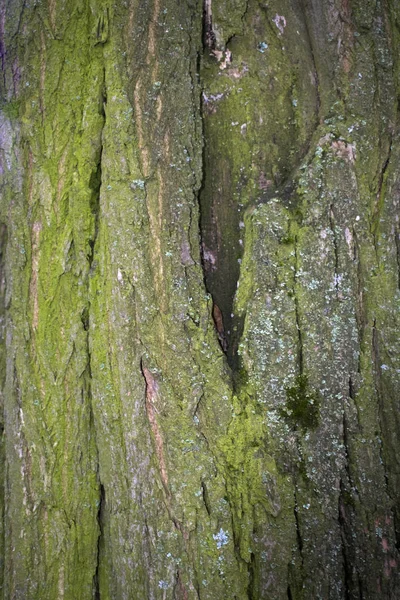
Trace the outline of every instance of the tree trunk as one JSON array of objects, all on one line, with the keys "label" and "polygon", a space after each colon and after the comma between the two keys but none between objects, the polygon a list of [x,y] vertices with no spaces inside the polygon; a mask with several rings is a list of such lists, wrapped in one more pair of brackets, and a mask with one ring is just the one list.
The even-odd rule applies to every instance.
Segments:
[{"label": "tree trunk", "polygon": [[193,600],[346,600],[399,598],[400,498],[399,420],[400,178],[400,7],[395,0],[204,0],[82,0],[0,0],[1,107],[0,114],[1,211],[0,216],[0,377],[4,433],[0,453],[2,523],[0,534],[2,598],[15,600]]}]

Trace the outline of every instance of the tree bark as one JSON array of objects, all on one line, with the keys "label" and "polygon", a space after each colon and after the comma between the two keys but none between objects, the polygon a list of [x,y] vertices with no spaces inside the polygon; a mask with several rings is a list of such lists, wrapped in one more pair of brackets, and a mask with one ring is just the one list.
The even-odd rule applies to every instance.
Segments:
[{"label": "tree bark", "polygon": [[400,199],[400,7],[395,0],[204,0],[125,0],[0,0],[1,103],[0,108],[0,383],[2,391],[0,574],[4,600],[126,600],[393,599],[400,598],[399,325],[400,273],[399,203]]}]

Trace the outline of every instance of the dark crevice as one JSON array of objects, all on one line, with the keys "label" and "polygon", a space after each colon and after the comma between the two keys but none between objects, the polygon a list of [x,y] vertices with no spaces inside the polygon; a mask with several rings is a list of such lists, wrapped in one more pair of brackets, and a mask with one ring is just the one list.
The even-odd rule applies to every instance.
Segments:
[{"label": "dark crevice", "polygon": [[[345,600],[350,600],[350,592],[352,581],[351,561],[348,553],[347,528],[347,516],[346,512],[349,506],[351,498],[351,492],[345,489],[342,476],[340,482],[340,491],[338,501],[338,520],[341,538],[342,558],[344,577],[344,588]],[[346,416],[345,405],[343,408],[343,444],[345,452],[345,463],[344,467],[348,486],[352,487],[350,468],[349,441],[348,429]],[[349,397],[354,401],[355,394],[352,380],[349,376]],[[350,522],[352,520],[350,516]]]},{"label": "dark crevice", "polygon": [[[209,173],[208,162],[207,133],[205,129],[205,100],[202,92],[200,109],[203,135],[202,178],[200,188],[197,194],[199,210],[200,253],[205,287],[213,302],[212,315],[216,333],[221,349],[227,357],[228,364],[232,367],[237,364],[237,343],[232,343],[233,338],[238,339],[233,334],[234,323],[232,314],[234,301],[240,270],[239,261],[242,255],[242,250],[239,246],[239,223],[240,219],[231,205],[219,203],[217,210],[213,203],[213,196],[212,183],[207,177]],[[211,3],[205,0],[203,14],[203,58],[215,47],[215,35],[212,28]],[[198,75],[200,81],[201,60],[197,60]]]},{"label": "dark crevice", "polygon": [[[99,486],[99,492],[97,516],[97,520],[99,531],[97,541],[97,546],[96,567],[93,580],[94,596],[94,600],[100,600],[99,568],[101,557],[101,546],[103,541],[104,521],[105,495],[105,490],[100,480],[100,471],[99,458],[97,454],[97,478]],[[92,383],[91,356],[89,340],[89,312],[86,308],[81,315],[82,324],[87,334],[88,361],[87,368],[87,395],[89,400],[90,414],[90,427],[96,438],[96,433],[95,420],[93,410]]]},{"label": "dark crevice", "polygon": [[336,231],[335,221],[335,217],[333,209],[333,205],[331,203],[329,210],[329,219],[330,227],[332,234],[335,262],[335,267],[334,265],[335,271],[334,279],[336,294],[337,299],[339,296],[340,279],[339,272],[339,260],[338,243]]},{"label": "dark crevice", "polygon": [[184,583],[182,579],[181,574],[179,569],[177,569],[175,576],[175,581],[173,591],[173,597],[172,595],[173,600],[186,600],[188,597],[188,592]]},{"label": "dark crevice", "polygon": [[202,36],[204,49],[208,48],[210,50],[215,49],[216,45],[216,38],[215,34],[213,30],[212,23],[211,0],[203,0],[203,31]]},{"label": "dark crevice", "polygon": [[[7,227],[4,223],[0,223],[0,316],[2,316],[6,308],[6,252],[8,237],[8,231]],[[3,326],[0,330],[1,333],[4,326],[3,318],[1,318],[0,323]],[[3,335],[1,335],[0,339],[3,339]]]},{"label": "dark crevice", "polygon": [[197,416],[201,403],[204,398],[204,393],[202,393],[199,398],[194,408],[193,413],[193,418]]},{"label": "dark crevice", "polygon": [[101,600],[99,575],[101,555],[101,544],[103,539],[104,531],[104,525],[103,527],[104,517],[105,501],[106,501],[104,485],[100,484],[100,494],[98,510],[97,515],[97,519],[99,530],[99,534],[97,544],[97,561],[95,574],[94,579],[94,588],[95,592],[94,596],[95,600]]},{"label": "dark crevice", "polygon": [[358,577],[358,583],[359,595],[359,599],[357,600],[366,600],[364,596],[363,589],[363,585],[362,580],[360,574]]},{"label": "dark crevice", "polygon": [[[356,410],[357,418],[357,424],[360,432],[362,428],[360,415],[358,405],[356,401],[356,391],[354,383],[352,377],[350,375],[348,383],[348,395],[350,399],[351,399]],[[345,436],[347,435],[346,423],[345,418],[345,413],[344,418],[343,427]],[[346,453],[347,453],[347,442],[348,437],[345,437],[345,443]]]},{"label": "dark crevice", "polygon": [[398,287],[400,290],[400,228],[397,227],[395,233],[396,254],[397,263],[398,271]]},{"label": "dark crevice", "polygon": [[297,499],[296,501],[296,505],[294,509],[295,522],[296,526],[296,537],[298,549],[301,557],[302,565],[304,561],[304,559],[302,554],[303,548],[303,541],[301,536],[300,527],[298,516],[298,510]]},{"label": "dark crevice", "polygon": [[[356,317],[358,333],[359,346],[362,348],[365,335],[365,331],[367,319],[366,317],[365,310],[364,294],[365,292],[364,279],[362,267],[360,247],[356,228],[353,228],[353,239],[354,243],[353,250],[353,256],[357,266],[357,284],[356,307]],[[362,352],[359,352],[357,372],[361,374],[361,366]]]},{"label": "dark crevice", "polygon": [[378,332],[376,324],[376,319],[374,319],[372,331],[372,356],[374,368],[374,374],[375,390],[378,402],[379,428],[379,449],[380,461],[382,466],[386,489],[386,492],[389,498],[391,497],[389,489],[389,481],[386,466],[385,456],[382,439],[385,437],[384,424],[384,415],[383,398],[384,398],[381,381],[381,363],[379,355],[379,349]]},{"label": "dark crevice", "polygon": [[312,37],[309,25],[309,19],[307,13],[305,0],[301,0],[302,7],[304,16],[304,23],[309,45],[312,62],[313,64],[315,81],[316,91],[316,123],[315,127],[317,128],[319,124],[320,120],[321,106],[321,101],[320,84],[317,66],[314,48]]},{"label": "dark crevice", "polygon": [[201,600],[201,589],[200,587],[198,574],[196,570],[197,569],[194,569],[195,573],[195,577],[193,583],[194,588],[197,596],[197,600]]},{"label": "dark crevice", "polygon": [[[105,83],[105,68],[103,68],[103,81],[100,92],[98,113],[103,117],[102,129],[99,133],[100,141],[100,145],[97,155],[97,163],[93,169],[89,182],[89,187],[91,191],[90,203],[90,207],[94,220],[94,224],[92,236],[89,240],[90,251],[88,256],[89,270],[89,274],[95,266],[94,259],[96,242],[98,237],[100,213],[100,198],[102,182],[103,135],[106,118],[105,107],[107,101]],[[105,489],[100,479],[100,471],[99,458],[97,458],[98,470],[99,493],[97,517],[99,532],[97,543],[97,560],[96,569],[94,577],[94,596],[95,600],[101,600],[99,573],[104,531],[104,515],[106,498],[105,493]],[[92,384],[92,360],[90,346],[90,299],[87,307],[85,307],[81,315],[81,319],[84,330],[87,332],[87,341],[88,363],[87,367],[88,377],[88,396],[90,401],[91,421],[91,426],[96,438],[96,431],[94,414],[93,409]]]},{"label": "dark crevice", "polygon": [[211,514],[211,505],[207,488],[205,483],[203,481],[201,485],[202,491],[202,496],[205,507],[207,512],[210,517]]},{"label": "dark crevice", "polygon": [[[343,444],[345,452],[345,460],[343,477],[340,480],[340,491],[338,499],[338,521],[340,530],[343,568],[344,576],[344,599],[349,600],[355,597],[355,593],[360,594],[358,587],[358,581],[354,579],[353,569],[352,565],[355,565],[356,561],[354,554],[353,524],[354,520],[354,507],[355,505],[353,495],[358,493],[353,481],[350,468],[350,447],[349,445],[350,439],[345,409],[343,406]],[[355,395],[352,381],[350,376],[349,381],[349,397],[353,399]]]},{"label": "dark crevice", "polygon": [[[6,326],[5,322],[6,300],[6,251],[8,235],[7,226],[2,222],[0,225],[0,344],[1,348],[0,355],[0,388],[1,398],[3,399],[6,375]],[[5,418],[3,401],[0,413],[0,471],[1,475],[0,486],[0,518],[2,523],[4,523],[5,509],[6,470],[6,466],[5,462],[6,452],[4,432],[4,420]],[[2,527],[0,533],[0,549],[4,553],[5,543],[5,527]],[[3,584],[4,572],[0,573],[0,589],[3,589],[2,584]]]},{"label": "dark crevice", "polygon": [[89,312],[88,307],[85,307],[81,315],[81,320],[83,327],[86,332],[89,330]]},{"label": "dark crevice", "polygon": [[218,337],[219,342],[222,349],[227,354],[228,344],[227,339],[227,335],[225,332],[223,315],[221,310],[217,304],[213,300],[213,308],[212,313],[214,324]]},{"label": "dark crevice", "polygon": [[100,207],[100,194],[102,182],[102,168],[103,146],[103,133],[106,118],[105,111],[107,100],[105,85],[105,69],[103,72],[103,84],[99,101],[99,113],[103,118],[103,126],[100,135],[100,146],[97,160],[97,164],[90,177],[89,186],[91,191],[90,204],[90,208],[94,218],[94,232],[92,237],[89,241],[90,251],[88,258],[90,270],[92,267],[94,256],[94,249],[98,234],[99,227]]},{"label": "dark crevice", "polygon": [[389,148],[386,159],[383,165],[379,174],[377,193],[377,201],[379,202],[381,198],[384,182],[388,167],[389,167],[392,149],[393,140],[391,138],[390,141]]},{"label": "dark crevice", "polygon": [[293,294],[295,310],[296,327],[298,336],[298,360],[299,374],[301,377],[304,373],[304,361],[303,338],[301,324],[300,311],[299,300],[297,295],[296,290],[298,271],[298,262],[297,237],[295,237],[294,248],[295,264],[293,288]]},{"label": "dark crevice", "polygon": [[[241,533],[240,528],[240,517],[239,515],[238,522],[235,519],[235,512],[234,507],[227,494],[225,498],[228,504],[231,517],[231,522],[233,542],[235,556],[238,564],[243,563],[243,560],[241,556],[240,547],[240,537]],[[243,511],[241,505],[239,514],[243,517]]]},{"label": "dark crevice", "polygon": [[354,385],[351,377],[350,375],[348,384],[349,386],[349,396],[353,401],[355,398],[355,394]]},{"label": "dark crevice", "polygon": [[400,519],[397,511],[394,511],[394,520],[395,542],[395,546],[397,551],[400,552]]},{"label": "dark crevice", "polygon": [[342,554],[342,560],[344,575],[344,600],[351,600],[350,591],[352,587],[352,571],[348,556],[347,547],[346,534],[345,532],[346,528],[345,511],[346,511],[344,498],[345,496],[345,492],[342,479],[340,481],[340,488],[338,512],[338,519],[340,530]]},{"label": "dark crevice", "polygon": [[[212,214],[212,208],[208,205],[209,198],[205,199],[205,187],[204,183],[205,175],[206,149],[204,144],[203,151],[203,181],[198,194],[199,211],[200,249],[201,263],[205,288],[212,300],[212,317],[219,344],[231,367],[236,364],[237,344],[233,342],[237,339],[237,335],[233,335],[234,324],[232,314],[235,294],[239,277],[239,270],[238,257],[232,248],[222,247],[212,239],[218,227],[222,227],[223,223],[216,223],[216,219]],[[209,240],[216,249],[207,246]]]},{"label": "dark crevice", "polygon": [[241,20],[244,28],[245,23],[249,10],[249,8],[250,0],[247,0],[245,8],[241,16]]},{"label": "dark crevice", "polygon": [[296,535],[297,546],[299,554],[301,561],[301,567],[303,568],[304,564],[303,547],[303,542],[300,525],[298,513],[299,509],[297,497],[296,486],[296,480],[294,483],[294,492],[293,490],[294,498],[294,503],[293,512],[295,521]]},{"label": "dark crevice", "polygon": [[353,259],[354,263],[358,263],[359,257],[359,250],[357,240],[357,235],[355,227],[352,228],[353,242]]},{"label": "dark crevice", "polygon": [[[360,578],[357,574],[356,570],[357,558],[355,547],[354,532],[354,503],[348,490],[346,489],[350,482],[345,483],[341,477],[340,482],[340,491],[338,501],[338,519],[341,541],[342,563],[343,568],[344,600],[350,600],[356,598],[362,600],[363,596],[361,582]],[[348,478],[348,467],[346,467],[346,475]]]},{"label": "dark crevice", "polygon": [[248,564],[248,585],[247,592],[248,600],[256,600],[257,596],[256,591],[256,562],[255,553],[251,552],[250,562]]},{"label": "dark crevice", "polygon": [[345,410],[343,410],[343,444],[345,452],[345,463],[344,467],[348,483],[350,486],[352,491],[358,493],[354,485],[353,480],[350,469],[350,447],[349,443],[350,439],[348,428],[347,420]]},{"label": "dark crevice", "polygon": [[393,140],[391,137],[386,159],[381,168],[379,174],[377,186],[375,206],[374,207],[370,225],[376,257],[379,265],[379,253],[378,249],[379,235],[380,217],[383,205],[385,187],[388,169],[390,162],[392,150]]},{"label": "dark crevice", "polygon": [[104,45],[108,39],[109,31],[109,9],[107,6],[105,10],[98,20],[96,34],[96,45]]}]

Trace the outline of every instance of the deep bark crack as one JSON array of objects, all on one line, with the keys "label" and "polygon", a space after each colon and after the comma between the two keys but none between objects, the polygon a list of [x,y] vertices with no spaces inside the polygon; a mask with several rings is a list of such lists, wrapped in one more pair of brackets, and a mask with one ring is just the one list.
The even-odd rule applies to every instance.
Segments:
[{"label": "deep bark crack", "polygon": [[379,249],[378,245],[380,218],[384,196],[386,179],[388,174],[388,169],[390,164],[393,142],[393,136],[390,140],[386,158],[380,170],[378,179],[376,197],[375,205],[374,205],[371,223],[373,242],[378,265],[380,261],[379,256]]},{"label": "deep bark crack", "polygon": [[400,290],[400,228],[398,227],[397,226],[395,233],[396,254],[397,265],[398,269],[398,287]]},{"label": "deep bark crack", "polygon": [[100,197],[102,182],[102,170],[103,148],[103,134],[106,123],[106,109],[107,99],[105,83],[105,69],[103,69],[103,74],[102,91],[99,108],[99,113],[102,115],[103,119],[102,129],[100,133],[100,145],[97,163],[96,171],[93,170],[92,175],[90,179],[89,186],[92,192],[90,202],[90,206],[92,213],[94,216],[94,233],[92,237],[89,241],[89,244],[91,251],[88,257],[89,265],[91,270],[93,263],[95,246],[98,235],[100,211]]},{"label": "deep bark crack", "polygon": [[315,128],[317,128],[319,124],[320,119],[321,105],[321,99],[320,84],[317,66],[316,61],[315,53],[312,40],[308,17],[306,9],[306,4],[304,0],[302,0],[302,5],[304,17],[304,23],[311,55],[312,63],[313,63],[315,80],[316,92],[316,121]]},{"label": "deep bark crack", "polygon": [[[350,466],[350,461],[351,463],[348,427],[345,410],[345,406],[343,406],[343,443],[345,454],[344,474],[340,478],[340,490],[338,498],[338,522],[340,531],[342,558],[344,577],[344,599],[349,600],[354,597],[356,591],[360,598],[362,597],[358,579],[354,578],[352,566],[355,564],[355,558],[352,554],[354,544],[351,523],[352,525],[354,515],[348,513],[353,505],[353,495],[358,495],[351,473]],[[354,391],[351,376],[349,379],[349,396],[354,402]]]},{"label": "deep bark crack", "polygon": [[97,519],[99,530],[99,534],[97,542],[97,558],[96,569],[94,579],[94,596],[95,600],[101,600],[100,581],[99,572],[100,568],[101,554],[101,545],[104,533],[104,512],[106,499],[105,494],[104,486],[100,483],[100,495],[97,515]]},{"label": "deep bark crack", "polygon": [[376,393],[378,402],[379,428],[380,432],[379,439],[379,455],[382,466],[387,497],[391,498],[389,491],[389,482],[384,454],[383,441],[384,434],[383,395],[381,387],[381,368],[379,354],[378,332],[376,324],[376,319],[374,319],[372,331],[372,353],[374,372],[374,380]]},{"label": "deep bark crack", "polygon": [[303,340],[303,336],[301,326],[301,322],[299,301],[298,296],[296,292],[297,280],[299,268],[298,267],[298,254],[297,245],[298,241],[296,236],[295,238],[294,247],[295,264],[294,266],[293,289],[293,295],[295,311],[296,326],[298,338],[298,360],[299,374],[300,376],[304,374],[304,359]]},{"label": "deep bark crack", "polygon": [[344,600],[350,600],[351,576],[351,566],[348,559],[346,546],[345,521],[345,505],[343,497],[344,496],[343,483],[342,478],[340,481],[340,491],[338,505],[338,519],[340,530],[341,539],[342,555],[342,559],[344,574]]},{"label": "deep bark crack", "polygon": [[336,230],[334,210],[333,211],[333,206],[331,203],[329,210],[330,210],[329,217],[330,228],[332,233],[332,237],[334,250],[335,265],[334,267],[335,271],[334,278],[334,282],[336,293],[336,298],[339,299],[340,278],[339,271],[339,259],[338,242]]},{"label": "deep bark crack", "polygon": [[[204,127],[204,99],[200,76],[201,66],[201,61],[197,62],[197,78],[200,83],[200,116],[202,128],[203,143],[202,148],[202,160],[201,181],[199,189],[196,195],[199,211],[200,256],[204,285],[213,302],[212,317],[218,341],[231,366],[234,362],[234,354],[231,343],[232,315],[234,297],[238,278],[237,273],[237,263],[230,269],[225,268],[224,273],[234,273],[235,282],[233,286],[231,280],[222,282],[218,279],[216,285],[210,284],[210,273],[214,270],[219,268],[218,264],[220,257],[207,249],[205,242],[205,232],[208,226],[214,230],[218,226],[205,208],[203,197],[205,190],[206,164],[206,154],[207,150]],[[202,34],[203,46],[203,56],[215,47],[215,36],[212,29],[211,0],[205,0],[203,14],[203,30]],[[225,292],[227,288],[235,288],[231,297],[227,303]]]},{"label": "deep bark crack", "polygon": [[[90,252],[88,256],[89,270],[89,278],[91,272],[95,266],[94,260],[95,248],[98,237],[100,213],[100,198],[102,183],[103,138],[103,134],[106,123],[106,106],[107,100],[105,78],[105,69],[103,66],[103,77],[100,102],[99,107],[99,112],[103,118],[102,127],[100,133],[100,149],[99,147],[96,169],[92,173],[89,184],[91,191],[90,206],[94,220],[93,236],[89,240]],[[100,563],[101,559],[101,549],[104,533],[104,521],[105,489],[100,477],[100,468],[99,459],[97,456],[97,476],[99,487],[99,494],[97,518],[99,532],[97,540],[97,547],[96,568],[94,578],[94,594],[95,600],[100,600],[101,596],[99,576]],[[88,375],[88,395],[90,404],[91,418],[91,425],[96,438],[96,433],[93,404],[92,385],[92,360],[90,346],[90,298],[88,304],[81,316],[82,323],[87,335],[88,363],[87,367]],[[97,441],[96,442],[96,448],[98,448]]]},{"label": "deep bark crack", "polygon": [[216,47],[216,37],[212,25],[212,13],[211,4],[212,0],[204,0],[203,7],[203,32],[202,36],[204,49],[204,51],[207,47],[210,51]]},{"label": "deep bark crack", "polygon": [[295,522],[296,532],[296,539],[302,567],[302,569],[304,565],[303,546],[303,540],[301,534],[300,521],[299,523],[298,511],[299,509],[297,497],[296,487],[294,485],[294,510],[293,508]]}]

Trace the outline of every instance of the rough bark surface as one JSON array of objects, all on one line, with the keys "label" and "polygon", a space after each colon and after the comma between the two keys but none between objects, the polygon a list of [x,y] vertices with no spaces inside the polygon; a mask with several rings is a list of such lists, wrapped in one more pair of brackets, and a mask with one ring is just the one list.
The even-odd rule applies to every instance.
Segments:
[{"label": "rough bark surface", "polygon": [[400,469],[399,452],[400,357],[399,326],[400,274],[399,206],[400,200],[400,8],[395,0],[204,0],[6,0],[0,0],[0,295],[1,477],[0,574],[1,597],[8,600],[133,600],[138,599],[213,600],[361,600],[400,597]]}]

